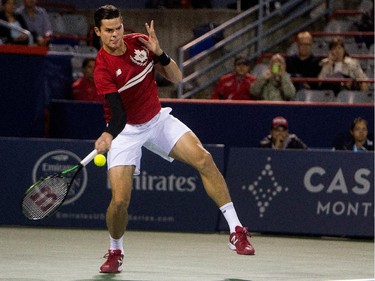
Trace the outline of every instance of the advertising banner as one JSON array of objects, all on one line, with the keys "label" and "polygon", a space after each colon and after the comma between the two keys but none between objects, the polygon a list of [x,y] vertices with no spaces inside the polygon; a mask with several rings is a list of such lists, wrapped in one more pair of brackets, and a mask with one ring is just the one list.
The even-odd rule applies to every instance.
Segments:
[{"label": "advertising banner", "polygon": [[[362,153],[331,151],[278,151],[267,149],[230,148],[226,177],[239,216],[243,224],[249,227],[252,232],[292,233],[297,234],[343,236],[374,237],[374,153]],[[221,220],[221,227],[225,229],[225,224]]]},{"label": "advertising banner", "polygon": [[[0,148],[2,177],[1,186],[0,225],[21,225],[44,226],[105,228],[105,213],[111,197],[111,190],[107,180],[106,167],[97,167],[93,163],[89,163],[74,180],[68,196],[62,207],[51,217],[41,221],[30,221],[23,217],[20,207],[21,200],[24,192],[31,184],[41,178],[64,170],[75,165],[93,149],[94,145],[93,141],[4,139],[0,139],[1,144]],[[134,176],[133,184],[132,199],[129,211],[129,229],[150,230],[160,230],[214,232],[217,228],[219,210],[207,196],[198,173],[187,165],[175,161],[171,163],[144,149],[140,176]],[[211,152],[220,170],[224,168],[224,146],[208,145],[207,149]]]}]

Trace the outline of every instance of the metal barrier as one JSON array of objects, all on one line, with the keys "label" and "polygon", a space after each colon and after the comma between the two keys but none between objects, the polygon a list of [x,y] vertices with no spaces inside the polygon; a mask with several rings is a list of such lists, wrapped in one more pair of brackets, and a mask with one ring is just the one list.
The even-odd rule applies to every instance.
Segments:
[{"label": "metal barrier", "polygon": [[[247,10],[180,48],[178,63],[184,77],[178,88],[178,98],[190,98],[194,95],[202,91],[216,82],[218,78],[232,70],[233,66],[232,58],[237,55],[242,54],[246,56],[251,60],[254,59],[262,53],[268,51],[286,40],[299,31],[304,29],[313,23],[322,20],[322,17],[328,16],[331,12],[331,1],[321,0],[310,3],[300,0],[288,1],[279,8],[269,12],[266,11],[266,6],[276,1],[267,1],[261,0],[258,4]],[[218,42],[214,42],[210,45],[205,43],[211,38],[220,34],[224,33],[224,38]],[[196,47],[204,45],[201,51],[191,56],[190,52]],[[308,14],[308,17],[303,17]],[[324,9],[321,8],[323,4]]]}]

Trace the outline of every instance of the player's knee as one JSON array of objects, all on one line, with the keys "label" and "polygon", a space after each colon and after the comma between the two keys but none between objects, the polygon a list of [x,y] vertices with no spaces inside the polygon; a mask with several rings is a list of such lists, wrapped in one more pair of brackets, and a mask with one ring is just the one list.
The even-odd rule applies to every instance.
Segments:
[{"label": "player's knee", "polygon": [[197,161],[196,166],[197,170],[202,173],[203,172],[210,171],[213,167],[214,169],[215,165],[212,156],[208,151],[203,151],[205,152],[202,152]]},{"label": "player's knee", "polygon": [[119,211],[127,210],[129,206],[130,202],[130,199],[123,198],[119,198],[113,197],[111,201],[112,207]]}]

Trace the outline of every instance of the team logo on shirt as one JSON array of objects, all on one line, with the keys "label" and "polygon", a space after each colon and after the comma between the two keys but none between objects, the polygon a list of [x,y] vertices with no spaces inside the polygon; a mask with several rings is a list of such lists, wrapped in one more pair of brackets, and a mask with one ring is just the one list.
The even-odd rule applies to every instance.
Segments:
[{"label": "team logo on shirt", "polygon": [[146,50],[141,50],[135,49],[134,52],[134,56],[131,56],[131,60],[138,65],[143,66],[145,66],[147,62],[147,58],[148,59]]}]

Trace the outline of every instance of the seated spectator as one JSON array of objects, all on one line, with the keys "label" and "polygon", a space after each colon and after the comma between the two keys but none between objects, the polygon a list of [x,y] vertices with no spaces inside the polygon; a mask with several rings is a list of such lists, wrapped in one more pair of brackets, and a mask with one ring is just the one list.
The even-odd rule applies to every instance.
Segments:
[{"label": "seated spectator", "polygon": [[344,136],[339,136],[339,137],[334,146],[334,150],[344,150],[358,152],[374,151],[374,146],[373,142],[368,137],[368,122],[364,119],[360,117],[354,119],[350,126],[349,134],[345,134]]},{"label": "seated spectator", "polygon": [[286,70],[286,66],[284,58],[279,54],[275,54],[270,58],[269,68],[251,85],[251,94],[256,97],[264,100],[281,101],[286,101],[295,99],[296,90]]},{"label": "seated spectator", "polygon": [[[354,22],[353,26],[355,31],[366,32],[374,32],[374,8],[372,5],[372,8],[368,10],[364,11],[359,21]],[[371,45],[374,44],[374,36],[356,36],[355,39],[357,43],[363,42],[365,43],[367,48],[370,48]]]},{"label": "seated spectator", "polygon": [[[16,0],[2,0],[2,9],[0,12],[0,19],[5,21],[16,27],[22,28],[27,30],[28,28],[26,23],[23,17],[19,14],[15,12],[16,8]],[[20,44],[27,45],[29,40],[27,35],[18,31],[14,29],[10,29],[6,27],[0,26],[0,38],[3,44]]]},{"label": "seated spectator", "polygon": [[368,83],[363,82],[359,83],[356,82],[355,79],[366,79],[367,77],[363,71],[359,63],[356,59],[351,58],[345,49],[344,43],[340,38],[336,37],[337,38],[333,38],[329,45],[329,56],[321,61],[322,68],[320,73],[318,77],[322,79],[327,78],[351,78],[355,80],[353,82],[341,83],[322,83],[321,88],[324,89],[329,89],[333,90],[336,94],[342,90],[355,90],[368,91]]},{"label": "seated spectator", "polygon": [[250,65],[250,61],[244,57],[240,56],[235,58],[234,65],[234,72],[221,77],[218,82],[210,99],[240,100],[246,100],[253,99],[250,92],[250,88],[255,79],[256,78],[248,73]]},{"label": "seated spectator", "polygon": [[22,15],[25,20],[30,32],[33,34],[36,44],[40,46],[44,46],[48,45],[49,41],[49,37],[52,33],[52,26],[47,13],[45,9],[41,7],[36,6],[37,4],[37,0],[23,0],[24,5],[18,8],[16,12]]},{"label": "seated spectator", "polygon": [[75,81],[72,86],[72,99],[74,100],[87,101],[104,102],[104,97],[97,93],[93,77],[95,63],[95,59],[91,58],[85,58],[82,64],[83,77]]},{"label": "seated spectator", "polygon": [[294,134],[290,134],[288,130],[288,120],[281,116],[273,118],[270,134],[262,140],[260,141],[259,148],[285,149],[307,149],[308,147]]},{"label": "seated spectator", "polygon": [[[286,58],[286,71],[293,77],[306,77],[317,78],[321,70],[320,59],[314,56],[312,52],[313,38],[308,31],[298,33],[297,38],[298,53],[293,55]],[[296,90],[305,89],[319,89],[319,83],[308,83],[294,83]]]}]

